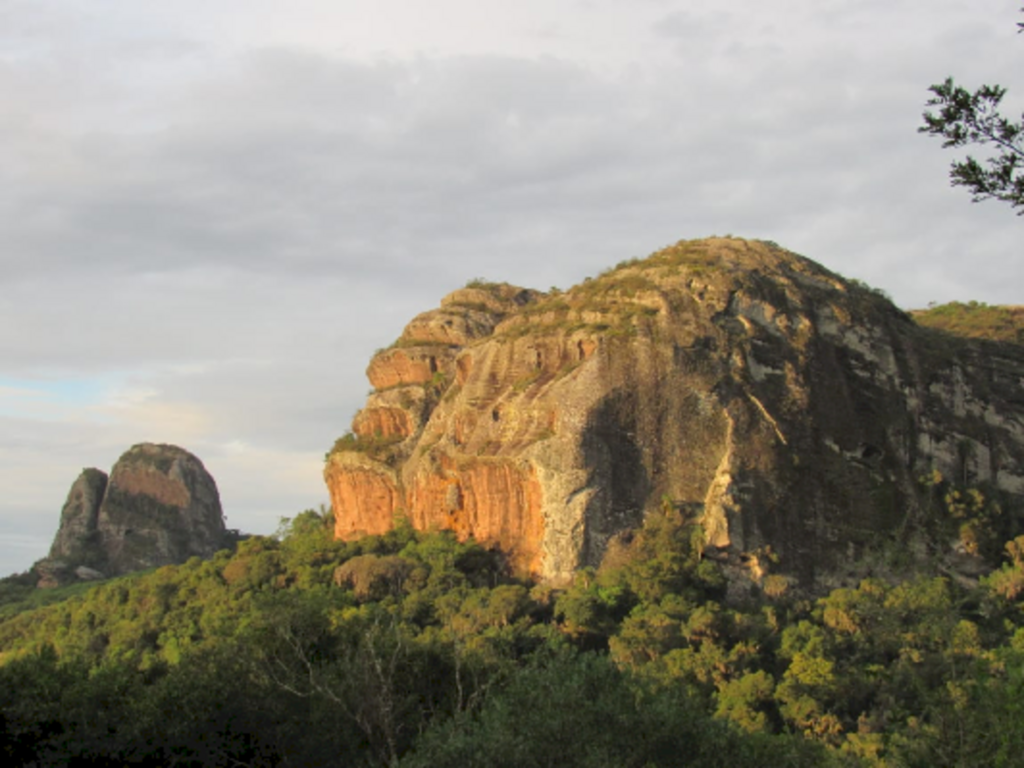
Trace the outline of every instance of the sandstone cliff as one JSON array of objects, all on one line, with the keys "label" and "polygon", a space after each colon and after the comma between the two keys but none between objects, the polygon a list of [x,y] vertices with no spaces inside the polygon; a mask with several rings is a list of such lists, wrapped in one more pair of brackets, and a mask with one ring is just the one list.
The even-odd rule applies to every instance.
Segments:
[{"label": "sandstone cliff", "polygon": [[[630,262],[565,292],[545,294],[504,285],[483,284],[454,291],[435,309],[413,319],[395,344],[372,358],[367,374],[375,390],[326,459],[325,474],[341,539],[387,531],[400,514],[418,528],[446,528],[505,548],[518,568],[551,581],[564,581],[581,566],[599,564],[612,537],[624,536],[665,503],[683,509],[704,527],[709,553],[758,578],[767,565],[807,581],[818,581],[879,551],[939,555],[968,568],[988,525],[1002,535],[1016,526],[1024,495],[1024,349],[1011,344],[961,339],[919,326],[882,296],[773,244],[724,238],[680,243],[641,261]],[[958,485],[985,490],[959,506],[948,500]]]},{"label": "sandstone cliff", "polygon": [[226,544],[226,532],[216,484],[198,458],[183,449],[170,445],[138,444],[122,455],[108,476],[98,469],[85,469],[72,486],[61,515],[61,523],[47,559],[35,566],[43,586],[79,579],[100,578],[163,565],[181,563],[193,556],[208,557]]}]

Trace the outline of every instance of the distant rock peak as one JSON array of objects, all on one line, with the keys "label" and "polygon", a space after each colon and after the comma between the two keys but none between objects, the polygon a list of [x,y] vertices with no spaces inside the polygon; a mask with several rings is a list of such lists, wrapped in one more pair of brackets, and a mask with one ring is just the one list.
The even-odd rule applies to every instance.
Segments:
[{"label": "distant rock peak", "polygon": [[209,557],[226,543],[226,531],[216,483],[198,458],[184,449],[172,445],[144,443],[134,446],[122,455],[108,475],[97,469],[86,469],[73,484],[61,514],[61,522],[47,560],[37,565],[36,570],[42,574],[41,587],[76,579],[87,580],[170,564],[181,563],[193,556]]}]

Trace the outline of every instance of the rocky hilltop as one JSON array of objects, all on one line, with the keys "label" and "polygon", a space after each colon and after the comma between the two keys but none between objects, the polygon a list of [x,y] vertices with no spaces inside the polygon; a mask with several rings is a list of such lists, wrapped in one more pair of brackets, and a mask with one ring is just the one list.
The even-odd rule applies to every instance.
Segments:
[{"label": "rocky hilltop", "polygon": [[325,473],[340,539],[387,531],[401,515],[418,528],[446,528],[503,547],[520,570],[559,583],[584,566],[596,566],[648,516],[668,506],[684,511],[703,526],[708,555],[723,559],[735,577],[758,581],[769,568],[819,585],[886,552],[890,558],[927,557],[963,574],[978,566],[989,540],[1000,546],[1017,526],[1024,495],[1024,349],[1012,344],[963,339],[920,326],[883,296],[771,243],[719,238],[677,244],[646,259],[628,263],[564,292],[543,293],[501,284],[471,284],[444,297],[439,308],[414,317],[393,346],[374,355],[367,372],[374,391],[326,460]]},{"label": "rocky hilltop", "polygon": [[108,475],[96,468],[85,469],[72,486],[61,514],[61,522],[48,557],[34,567],[41,576],[40,586],[48,586],[77,579],[100,578],[163,565],[181,563],[193,556],[209,557],[225,545],[227,536],[216,483],[196,456],[176,446],[144,443],[134,446],[122,455]]}]

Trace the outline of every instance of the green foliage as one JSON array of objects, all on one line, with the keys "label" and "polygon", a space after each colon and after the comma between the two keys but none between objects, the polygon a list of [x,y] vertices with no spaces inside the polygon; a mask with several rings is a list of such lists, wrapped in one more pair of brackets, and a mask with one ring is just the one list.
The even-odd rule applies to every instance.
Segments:
[{"label": "green foliage", "polygon": [[987,339],[1017,343],[1024,343],[1024,307],[991,306],[981,302],[971,301],[966,303],[952,302],[913,313],[913,318],[918,324],[940,330],[958,336]]},{"label": "green foliage", "polygon": [[621,622],[636,603],[636,599],[619,580],[617,574],[597,576],[593,569],[583,569],[577,573],[572,587],[558,598],[555,605],[555,614],[565,632],[584,647],[606,647],[608,637],[614,633]]},{"label": "green foliage", "polygon": [[[943,138],[943,148],[968,146],[991,147],[995,152],[982,163],[970,156],[951,164],[950,177],[952,186],[964,186],[970,191],[975,202],[987,199],[996,199],[1009,203],[1012,208],[1019,208],[1018,215],[1024,215],[1024,116],[1020,122],[1014,122],[1004,117],[998,109],[1007,89],[997,85],[983,85],[973,93],[955,84],[951,76],[942,83],[929,87],[932,95],[925,106],[937,108],[938,112],[926,111],[923,115],[924,124],[918,132]],[[1018,24],[1019,31],[1024,29],[1024,24]]]},{"label": "green foliage", "polygon": [[[667,500],[601,569],[583,569],[567,589],[555,591],[511,578],[500,554],[446,533],[418,533],[401,520],[392,532],[351,542],[334,541],[330,510],[307,510],[283,522],[275,537],[252,537],[210,559],[111,580],[57,602],[0,617],[0,746],[9,764],[310,765],[665,766],[686,765],[1017,765],[1024,741],[1024,536],[1005,544],[1006,562],[974,589],[943,578],[915,578],[894,584],[874,577],[811,601],[794,586],[737,599],[727,593],[721,565],[704,551],[703,533]],[[969,517],[986,504],[968,492],[945,500],[950,489],[936,485],[939,500]]]},{"label": "green foliage", "polygon": [[[7,657],[0,679],[8,698],[0,700],[7,751],[47,765],[67,764],[70,759],[214,765],[329,764],[394,764],[430,719],[463,707],[509,659],[534,650],[545,636],[534,633],[535,616],[543,613],[523,586],[510,582],[498,555],[447,534],[418,535],[404,524],[388,534],[351,543],[335,542],[330,534],[330,512],[308,510],[281,525],[277,538],[254,537],[239,544],[236,552],[108,582],[59,604],[23,613],[0,624],[0,646]],[[368,563],[402,564],[401,576],[381,592],[333,585],[339,568],[361,573]],[[105,670],[122,686],[115,709],[104,716],[107,692]]]},{"label": "green foliage", "polygon": [[589,768],[616,768],[620,766],[677,766],[683,758],[686,766],[820,766],[828,760],[821,750],[808,743],[784,737],[748,736],[703,713],[700,705],[678,690],[647,691],[598,655],[569,655],[539,658],[516,675],[507,686],[490,693],[477,714],[443,721],[428,730],[401,765],[464,768],[524,768],[553,766]]},{"label": "green foliage", "polygon": [[0,620],[19,613],[63,601],[73,596],[82,594],[92,588],[93,584],[83,582],[49,589],[37,589],[35,585],[37,578],[32,572],[0,579]]},{"label": "green foliage", "polygon": [[960,455],[959,482],[952,482],[936,470],[921,479],[922,485],[929,494],[932,508],[927,527],[933,539],[939,542],[958,541],[960,549],[969,554],[978,556],[991,565],[997,564],[1002,552],[1002,542],[1020,531],[1014,515],[1005,513],[999,501],[1000,493],[991,483],[971,485],[973,478],[971,474],[972,442],[964,440],[958,448]]},{"label": "green foliage", "polygon": [[933,95],[925,105],[938,110],[923,113],[924,125],[919,128],[919,132],[942,138],[944,148],[969,146],[994,147],[995,154],[985,159],[984,165],[969,155],[963,160],[951,163],[950,177],[952,186],[964,186],[970,191],[974,202],[990,199],[1002,200],[1018,210],[1018,216],[1024,214],[1024,122],[1014,122],[1000,114],[999,106],[1007,90],[999,85],[983,85],[973,93],[955,84],[951,76],[941,84],[932,85],[929,89]]},{"label": "green foliage", "polygon": [[858,291],[863,294],[883,299],[887,302],[892,303],[892,299],[890,295],[882,289],[872,286],[861,280],[854,278],[847,279],[849,285],[853,287]]},{"label": "green foliage", "polygon": [[244,671],[235,657],[227,654],[212,654],[188,660],[157,675],[142,675],[122,665],[110,664],[91,668],[80,660],[61,660],[50,646],[0,668],[0,706],[4,715],[4,749],[10,764],[49,766],[107,764],[272,765],[273,741],[279,728],[276,717],[280,712]]},{"label": "green foliage", "polygon": [[[349,431],[336,440],[330,451],[325,454],[325,460],[329,460],[335,453],[350,452],[365,453],[376,459],[386,458],[390,449],[403,441],[404,437],[399,434],[384,436],[379,433],[371,436],[362,436]],[[436,386],[432,381],[431,387]]]},{"label": "green foliage", "polygon": [[632,592],[642,600],[651,602],[669,595],[679,595],[688,601],[697,604],[724,596],[725,578],[715,564],[703,557],[704,531],[697,525],[691,524],[678,509],[666,504],[661,511],[649,514],[634,543],[631,561],[623,568],[623,575]]},{"label": "green foliage", "polygon": [[775,690],[775,684],[770,674],[761,669],[728,681],[718,690],[716,715],[731,720],[748,732],[764,732],[769,730],[775,714],[773,697]]}]

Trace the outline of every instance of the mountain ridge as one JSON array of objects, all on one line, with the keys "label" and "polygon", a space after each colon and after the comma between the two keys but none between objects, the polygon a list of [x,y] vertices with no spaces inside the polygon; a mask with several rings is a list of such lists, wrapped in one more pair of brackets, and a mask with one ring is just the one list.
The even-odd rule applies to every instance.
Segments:
[{"label": "mountain ridge", "polygon": [[[939,552],[946,565],[967,574],[980,571],[982,557],[1015,532],[1024,485],[1024,433],[1019,383],[1024,373],[1024,349],[1005,343],[959,339],[918,325],[880,293],[771,243],[730,238],[681,242],[642,260],[632,260],[563,292],[542,293],[503,284],[471,283],[412,320],[393,346],[374,355],[367,372],[375,391],[327,458],[324,471],[341,539],[386,531],[403,515],[418,528],[448,528],[503,548],[520,570],[559,584],[581,567],[599,565],[611,542],[637,528],[645,516],[667,504],[685,511],[704,527],[709,554],[726,560],[737,585],[763,579],[767,563],[808,583],[829,579],[883,547],[909,548],[923,558]],[[942,500],[955,486],[984,485],[983,501],[955,520]]]}]

